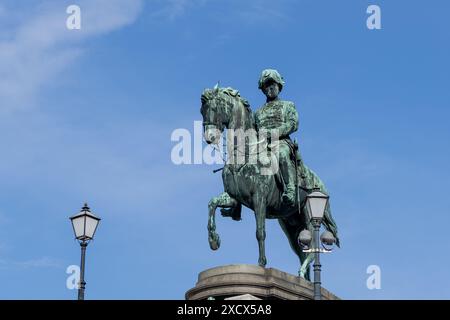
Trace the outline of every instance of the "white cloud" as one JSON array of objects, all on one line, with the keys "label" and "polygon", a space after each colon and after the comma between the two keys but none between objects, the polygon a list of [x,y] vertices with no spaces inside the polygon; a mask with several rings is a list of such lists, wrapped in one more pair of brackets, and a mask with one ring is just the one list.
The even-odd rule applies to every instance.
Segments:
[{"label": "white cloud", "polygon": [[16,265],[20,267],[27,268],[58,268],[62,266],[62,264],[60,260],[54,258],[46,257],[40,257],[42,258],[33,259],[25,261],[19,262],[15,262]]},{"label": "white cloud", "polygon": [[[134,22],[142,9],[143,0],[81,0],[77,2],[81,9],[82,30],[67,30],[66,25],[67,14],[65,6],[61,5],[61,1],[46,1],[37,6],[27,9],[27,12],[19,16],[12,13],[14,18],[0,22],[0,28],[1,32],[0,41],[0,111],[9,111],[13,109],[26,107],[31,105],[36,94],[48,81],[60,73],[78,57],[83,51],[81,46],[84,40],[119,29]],[[0,15],[7,15],[14,9],[10,8],[0,7]]]},{"label": "white cloud", "polygon": [[0,269],[21,268],[60,268],[64,265],[61,260],[49,257],[43,257],[39,258],[23,261],[18,261],[7,259],[0,259]]}]

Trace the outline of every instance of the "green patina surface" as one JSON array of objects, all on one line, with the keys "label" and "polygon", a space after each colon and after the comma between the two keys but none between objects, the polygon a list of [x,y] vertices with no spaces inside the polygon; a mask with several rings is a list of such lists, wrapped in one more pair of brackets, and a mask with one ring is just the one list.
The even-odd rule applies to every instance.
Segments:
[{"label": "green patina surface", "polygon": [[[267,262],[265,251],[265,219],[277,219],[286,235],[292,249],[300,260],[299,275],[309,279],[309,266],[313,259],[313,254],[303,252],[298,242],[298,234],[305,229],[312,230],[312,224],[307,220],[306,207],[306,196],[316,188],[328,195],[324,184],[318,176],[303,163],[297,144],[290,139],[289,135],[298,129],[298,114],[293,102],[280,100],[279,95],[285,83],[282,77],[276,70],[267,69],[262,72],[258,85],[266,97],[266,103],[253,114],[248,101],[242,98],[237,90],[230,88],[221,88],[207,89],[202,93],[202,114],[206,142],[214,144],[218,141],[217,137],[208,133],[213,128],[223,133],[225,128],[229,130],[255,130],[259,134],[267,131],[276,132],[277,141],[271,140],[271,134],[267,140],[260,139],[266,148],[258,149],[258,162],[226,163],[222,173],[224,192],[210,200],[208,226],[210,248],[216,251],[220,246],[220,238],[216,230],[215,211],[219,207],[223,216],[240,221],[242,204],[254,211],[256,220],[256,236],[259,247],[259,265],[265,266]],[[322,225],[336,237],[339,246],[338,230],[329,205],[326,209]],[[247,160],[250,152],[252,141],[243,139],[227,151],[245,150]],[[277,156],[269,158],[269,165],[277,164],[277,169],[274,174],[261,174],[267,166],[267,149]]]}]

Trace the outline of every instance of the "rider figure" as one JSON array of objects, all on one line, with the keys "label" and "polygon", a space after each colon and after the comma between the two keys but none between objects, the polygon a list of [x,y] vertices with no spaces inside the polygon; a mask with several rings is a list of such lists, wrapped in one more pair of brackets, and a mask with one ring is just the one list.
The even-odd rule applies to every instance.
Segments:
[{"label": "rider figure", "polygon": [[288,135],[298,130],[298,114],[293,102],[280,100],[278,96],[285,84],[284,80],[277,70],[267,69],[262,71],[259,81],[259,87],[266,96],[266,103],[259,109],[255,112],[255,119],[256,127],[258,131],[262,129],[269,130],[277,130],[279,139],[279,153],[278,160],[281,173],[283,188],[282,200],[286,205],[291,206],[295,204],[295,191],[296,169],[292,155],[295,155],[294,144]]}]

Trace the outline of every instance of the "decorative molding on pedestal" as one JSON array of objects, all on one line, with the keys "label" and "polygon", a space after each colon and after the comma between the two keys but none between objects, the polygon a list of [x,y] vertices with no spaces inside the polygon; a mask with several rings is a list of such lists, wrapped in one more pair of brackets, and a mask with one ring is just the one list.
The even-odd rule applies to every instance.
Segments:
[{"label": "decorative molding on pedestal", "polygon": [[[219,299],[243,299],[247,298],[268,300],[266,299],[295,300],[313,300],[313,283],[301,278],[273,268],[264,268],[254,265],[241,264],[216,267],[201,272],[198,277],[198,281],[195,287],[187,291],[185,297],[188,300],[205,300],[209,298]],[[339,300],[338,297],[322,287],[322,300]]]}]

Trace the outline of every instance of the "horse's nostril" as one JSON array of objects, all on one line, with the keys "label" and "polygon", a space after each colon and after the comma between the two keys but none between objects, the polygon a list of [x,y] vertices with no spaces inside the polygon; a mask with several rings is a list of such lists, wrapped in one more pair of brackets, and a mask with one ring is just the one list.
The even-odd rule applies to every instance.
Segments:
[{"label": "horse's nostril", "polygon": [[215,131],[210,129],[204,132],[205,141],[209,144],[210,143],[214,143],[216,141],[217,135]]}]

